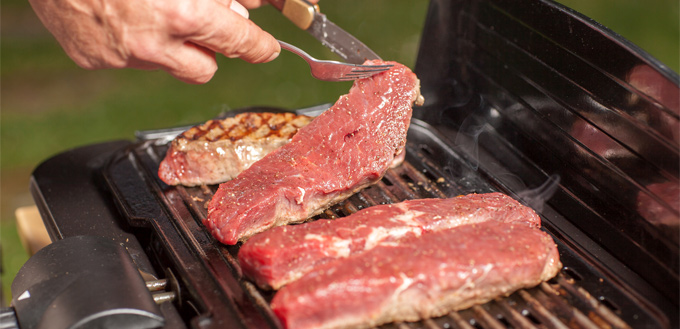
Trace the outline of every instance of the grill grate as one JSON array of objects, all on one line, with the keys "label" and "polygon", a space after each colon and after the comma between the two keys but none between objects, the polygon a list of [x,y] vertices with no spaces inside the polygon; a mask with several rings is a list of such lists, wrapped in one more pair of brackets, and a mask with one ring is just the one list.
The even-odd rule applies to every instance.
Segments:
[{"label": "grill grate", "polygon": [[[167,144],[153,140],[140,143],[112,162],[105,175],[123,210],[133,225],[151,227],[154,251],[163,261],[155,265],[178,278],[178,307],[188,322],[196,321],[206,327],[230,321],[235,317],[247,328],[281,327],[268,305],[275,292],[261,290],[243,277],[236,256],[240,247],[222,245],[210,236],[201,223],[207,214],[206,206],[218,186],[188,187],[170,187],[161,182],[155,173],[167,149]],[[396,323],[384,325],[380,328],[630,328],[640,323],[663,327],[669,327],[662,317],[656,317],[653,309],[618,285],[580,255],[570,245],[544,218],[544,229],[553,236],[558,246],[564,267],[555,278],[534,288],[521,290],[509,296],[440,317],[413,323]],[[462,194],[502,191],[483,171],[470,164],[465,155],[454,150],[425,123],[414,120],[409,133],[405,163],[400,166],[389,170],[380,182],[331,207],[315,218],[336,218],[345,216],[372,205],[391,203],[417,198],[450,197]],[[134,171],[154,197],[168,216],[160,216],[151,204],[139,196],[139,183],[131,180],[130,170]]]}]

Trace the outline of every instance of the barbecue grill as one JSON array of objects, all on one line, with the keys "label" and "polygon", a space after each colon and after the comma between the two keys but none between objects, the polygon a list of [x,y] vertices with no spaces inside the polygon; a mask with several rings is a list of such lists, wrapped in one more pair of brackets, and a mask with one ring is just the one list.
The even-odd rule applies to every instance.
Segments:
[{"label": "barbecue grill", "polygon": [[[389,170],[380,182],[323,212],[318,218],[339,218],[370,206],[417,198],[448,197],[470,193],[503,192],[534,208],[542,217],[543,229],[556,240],[564,267],[553,280],[468,309],[414,323],[391,323],[381,328],[678,328],[680,215],[678,209],[680,115],[678,75],[629,42],[586,17],[551,1],[469,0],[431,0],[415,68],[427,103],[415,111],[406,146],[406,161],[400,166]],[[34,169],[30,188],[53,242],[30,259],[12,284],[13,304],[2,316],[24,328],[120,327],[127,328],[281,328],[268,306],[274,292],[262,290],[243,277],[236,257],[239,247],[219,244],[202,225],[207,205],[217,186],[171,187],[158,180],[157,169],[171,139],[188,127],[139,132],[135,141],[114,141],[86,146],[59,154]],[[299,114],[317,115],[330,105],[294,110]],[[269,108],[246,108],[239,111],[282,111]]]}]

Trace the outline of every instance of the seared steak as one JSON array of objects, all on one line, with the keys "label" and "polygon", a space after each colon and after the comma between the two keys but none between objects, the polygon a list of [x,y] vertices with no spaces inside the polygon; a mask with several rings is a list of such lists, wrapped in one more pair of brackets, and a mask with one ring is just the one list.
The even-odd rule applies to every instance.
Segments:
[{"label": "seared steak", "polygon": [[345,199],[357,191],[378,181],[403,151],[414,102],[422,99],[419,93],[419,80],[406,66],[391,62],[395,65],[388,71],[368,78],[355,81],[348,94],[343,96],[329,109],[299,131],[289,143],[269,154],[244,171],[233,180],[221,184],[209,204],[207,217],[203,223],[218,240],[226,244],[232,244],[275,226],[304,221],[335,203]]},{"label": "seared steak", "polygon": [[411,200],[395,204],[374,206],[357,212],[349,216],[333,220],[319,220],[301,225],[277,227],[256,235],[244,243],[239,252],[238,258],[244,274],[262,287],[270,287],[276,289],[297,279],[320,265],[366,251],[385,243],[398,243],[399,239],[408,234],[420,235],[424,232],[443,230],[462,225],[490,220],[519,224],[523,223],[536,228],[540,227],[540,217],[530,208],[501,193],[490,193],[486,194],[473,194],[446,199],[429,199]]},{"label": "seared steak", "polygon": [[508,295],[517,289],[534,286],[553,277],[561,267],[556,246],[550,236],[540,230],[523,225],[490,221],[440,231],[426,232],[421,235],[410,234],[398,243],[383,243],[367,252],[323,265],[294,282],[284,287],[275,295],[270,306],[287,329],[318,328],[366,328],[394,321],[416,321],[424,318],[440,316],[452,311],[466,308],[478,303],[483,303],[499,296]]},{"label": "seared steak", "polygon": [[272,151],[289,142],[292,137],[301,127],[305,126],[313,119],[307,116],[290,113],[242,113],[235,116],[221,120],[209,120],[204,124],[193,127],[180,135],[172,141],[164,159],[161,163],[159,169],[159,176],[166,184],[191,186],[220,183],[234,178],[242,171]]}]

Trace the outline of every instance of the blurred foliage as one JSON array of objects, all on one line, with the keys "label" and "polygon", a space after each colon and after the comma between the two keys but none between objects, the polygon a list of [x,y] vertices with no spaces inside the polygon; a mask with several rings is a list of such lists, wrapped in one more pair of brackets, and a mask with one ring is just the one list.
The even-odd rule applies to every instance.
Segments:
[{"label": "blurred foliage", "polygon": [[676,72],[680,72],[680,0],[648,0],[644,1],[636,0],[556,0],[559,2],[589,17],[634,43]]},{"label": "blurred foliage", "polygon": [[[320,82],[312,78],[305,63],[294,55],[285,52],[276,60],[269,63],[252,65],[241,60],[218,57],[219,71],[209,83],[202,85],[190,85],[177,81],[166,73],[129,70],[86,71],[79,68],[67,57],[56,42],[45,32],[28,37],[3,26],[1,75],[3,80],[2,137],[2,167],[8,169],[20,166],[34,165],[47,156],[78,145],[119,138],[132,138],[134,131],[201,122],[223,111],[247,106],[264,105],[291,108],[305,107],[334,101],[349,89],[349,83]],[[427,2],[421,1],[364,1],[349,0],[335,1],[326,0],[323,8],[338,25],[344,26],[387,59],[396,60],[411,66],[415,63],[416,51]],[[250,18],[277,37],[299,46],[320,58],[338,59],[307,34],[294,26],[270,6],[252,11]],[[360,8],[371,15],[357,15],[352,8]]]},{"label": "blurred foliage", "polygon": [[[10,287],[11,281],[10,279],[15,277],[18,271],[28,258],[28,255],[21,242],[17,232],[16,221],[1,220],[0,223],[0,247],[0,260],[3,271],[2,286],[0,289],[4,294],[0,294],[0,298],[3,298],[7,305],[11,299],[11,292]],[[4,305],[1,301],[0,305]]]}]

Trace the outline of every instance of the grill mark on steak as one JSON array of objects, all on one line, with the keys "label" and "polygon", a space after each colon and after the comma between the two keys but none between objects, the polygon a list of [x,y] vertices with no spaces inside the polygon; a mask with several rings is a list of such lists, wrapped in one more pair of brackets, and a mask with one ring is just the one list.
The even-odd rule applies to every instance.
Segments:
[{"label": "grill mark on steak", "polygon": [[[380,180],[388,168],[403,158],[406,136],[410,121],[413,102],[423,102],[419,92],[419,80],[406,66],[393,62],[388,62],[394,65],[390,70],[365,79],[355,81],[348,94],[340,97],[334,105],[297,133],[289,143],[266,156],[232,180],[221,184],[209,204],[207,217],[203,223],[218,240],[226,244],[232,244],[275,226],[303,221],[323,211],[332,204],[342,201],[356,192]],[[368,61],[373,64],[382,64],[382,61]]]},{"label": "grill mark on steak", "polygon": [[361,210],[349,216],[333,220],[321,220],[294,226],[277,227],[257,235],[246,241],[240,249],[238,257],[243,273],[261,287],[277,289],[299,278],[323,264],[364,252],[381,245],[399,243],[399,239],[411,234],[419,235],[425,232],[449,229],[461,225],[492,220],[492,221],[525,224],[536,228],[540,228],[540,218],[532,209],[501,193],[488,193],[484,194],[473,194],[445,199],[428,199],[408,200],[400,203],[385,205],[378,205]]},{"label": "grill mark on steak", "polygon": [[159,167],[159,178],[169,185],[178,185],[193,186],[220,183],[232,179],[245,169],[272,151],[289,142],[299,129],[307,125],[312,119],[311,117],[289,113],[268,113],[242,113],[235,116],[221,120],[210,120],[203,124],[193,127],[176,137],[171,143],[165,157]]},{"label": "grill mark on steak", "polygon": [[293,329],[367,328],[394,321],[413,321],[439,316],[499,297],[508,295],[519,289],[534,286],[555,276],[561,267],[556,246],[550,236],[538,229],[523,225],[490,221],[434,232],[424,232],[421,236],[411,235],[403,239],[397,244],[384,244],[364,253],[323,265],[277,292],[271,303],[271,308],[286,328]]},{"label": "grill mark on steak", "polygon": [[179,139],[184,139],[188,141],[206,141],[227,140],[235,141],[243,139],[278,138],[290,139],[296,133],[298,129],[308,124],[312,120],[308,116],[289,113],[249,112],[238,114],[232,117],[221,120],[209,120],[204,124],[190,129],[177,137]]}]

